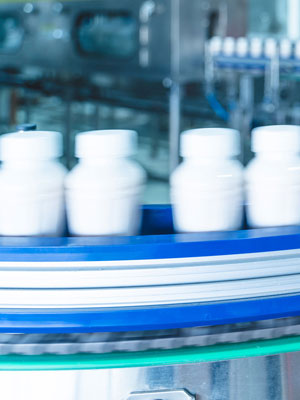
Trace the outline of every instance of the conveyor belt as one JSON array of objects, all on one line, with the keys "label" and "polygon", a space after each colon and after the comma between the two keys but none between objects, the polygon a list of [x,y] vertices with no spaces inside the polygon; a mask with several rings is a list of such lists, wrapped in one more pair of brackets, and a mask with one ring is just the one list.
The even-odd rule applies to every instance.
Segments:
[{"label": "conveyor belt", "polygon": [[170,304],[186,304],[247,299],[278,295],[282,296],[300,293],[300,249],[279,251],[195,257],[179,257],[175,258],[138,260],[88,261],[27,262],[11,261],[0,262],[0,308],[12,308],[16,309],[33,308],[47,309],[54,308],[58,309],[95,308],[150,306]]},{"label": "conveyor belt", "polygon": [[218,344],[247,342],[255,340],[271,339],[292,336],[300,335],[300,316],[280,319],[260,321],[236,324],[229,324],[218,326],[175,329],[152,331],[130,332],[112,332],[90,333],[68,334],[0,334],[0,354],[23,354],[27,355],[54,354],[99,353],[125,352],[129,352],[164,349],[174,349],[186,347],[198,347]]},{"label": "conveyor belt", "polygon": [[[93,238],[0,238],[0,332],[7,334],[37,334],[140,331],[201,326],[227,325],[233,323],[300,316],[300,227],[290,227],[201,234],[173,234],[171,207],[145,207],[143,211],[143,235],[133,237]],[[173,336],[172,340],[185,345],[184,339]]]}]

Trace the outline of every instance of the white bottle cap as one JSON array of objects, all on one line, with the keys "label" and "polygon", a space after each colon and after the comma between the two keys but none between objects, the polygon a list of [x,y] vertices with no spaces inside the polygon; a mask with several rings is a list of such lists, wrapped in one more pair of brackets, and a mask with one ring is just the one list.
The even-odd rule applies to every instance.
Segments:
[{"label": "white bottle cap", "polygon": [[295,58],[299,60],[300,58],[300,40],[298,40],[295,44],[294,52]]},{"label": "white bottle cap", "polygon": [[234,54],[235,50],[235,39],[232,37],[226,37],[223,42],[223,54],[230,57],[231,56]]},{"label": "white bottle cap", "polygon": [[209,45],[210,53],[213,55],[218,55],[221,51],[222,44],[222,40],[221,37],[217,36],[216,36],[210,39]]},{"label": "white bottle cap", "polygon": [[265,41],[264,52],[266,57],[269,58],[273,58],[276,56],[277,52],[277,41],[273,38],[267,38]]},{"label": "white bottle cap", "polygon": [[25,132],[18,132],[5,134],[0,137],[0,160],[6,161],[7,160],[46,160],[56,158],[62,156],[62,137],[61,133],[52,131],[27,131]]},{"label": "white bottle cap", "polygon": [[245,57],[247,55],[248,51],[248,42],[247,38],[243,37],[239,37],[236,42],[236,52],[237,56],[241,57]]},{"label": "white bottle cap", "polygon": [[252,38],[250,42],[250,53],[252,57],[257,58],[261,57],[262,55],[262,40],[263,39],[255,37],[257,38]]},{"label": "white bottle cap", "polygon": [[240,136],[238,130],[223,128],[206,128],[202,129],[193,129],[185,131],[181,135],[181,156],[186,157],[230,157],[238,155],[240,152]]},{"label": "white bottle cap", "polygon": [[253,129],[252,134],[252,140],[251,147],[253,152],[291,152],[296,153],[300,152],[300,126],[290,125],[275,125],[273,126],[266,126],[260,127]]},{"label": "white bottle cap", "polygon": [[280,42],[280,56],[285,59],[287,59],[291,57],[292,51],[292,46],[291,41],[287,38],[282,38]]},{"label": "white bottle cap", "polygon": [[75,149],[75,155],[79,158],[90,158],[113,157],[125,157],[133,155],[136,151],[137,143],[137,132],[130,130],[96,130],[94,131],[89,131],[80,133],[76,136]]}]

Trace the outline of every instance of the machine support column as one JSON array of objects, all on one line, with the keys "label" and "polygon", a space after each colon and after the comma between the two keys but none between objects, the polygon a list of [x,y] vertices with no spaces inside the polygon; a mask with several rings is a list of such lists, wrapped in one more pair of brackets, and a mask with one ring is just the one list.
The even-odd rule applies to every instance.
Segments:
[{"label": "machine support column", "polygon": [[179,139],[180,133],[181,111],[181,84],[175,81],[170,81],[169,104],[169,169],[171,174],[175,168],[176,168],[179,162]]},{"label": "machine support column", "polygon": [[73,152],[72,145],[72,139],[71,135],[72,127],[72,106],[71,93],[67,93],[67,95],[65,105],[65,139],[65,150],[66,164],[68,168],[72,167],[71,163],[72,159],[72,150]]}]

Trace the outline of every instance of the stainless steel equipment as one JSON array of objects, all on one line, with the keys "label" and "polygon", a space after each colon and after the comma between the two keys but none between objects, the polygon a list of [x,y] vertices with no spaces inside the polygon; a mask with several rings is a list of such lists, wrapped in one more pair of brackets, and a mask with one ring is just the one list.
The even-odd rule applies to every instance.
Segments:
[{"label": "stainless steel equipment", "polygon": [[[244,32],[240,29],[235,29],[240,25],[234,21],[230,34],[219,33],[207,43],[206,52],[206,70],[205,75],[207,97],[215,110],[229,125],[238,129],[242,132],[244,149],[244,160],[246,164],[251,156],[249,149],[250,133],[253,127],[261,125],[284,124],[297,124],[299,119],[299,100],[298,96],[299,86],[300,54],[300,33],[299,29],[300,7],[299,1],[289,0],[263,1],[253,0],[243,3],[239,11],[244,10],[238,19],[243,21]],[[228,7],[237,6],[239,2],[230,1]]]},{"label": "stainless steel equipment", "polygon": [[136,0],[123,0],[118,2],[89,0],[87,1],[73,1],[53,2],[47,1],[35,2],[5,3],[0,6],[0,25],[2,33],[0,39],[0,54],[5,54],[0,63],[2,67],[13,67],[36,66],[61,72],[66,71],[78,72],[95,71],[105,71],[112,74],[130,75],[161,79],[167,78],[185,80],[200,79],[204,45],[209,16],[212,12],[210,4],[204,0]]},{"label": "stainless steel equipment", "polygon": [[[122,366],[120,358],[115,364],[115,368],[105,369],[105,359],[101,364],[101,358],[96,356],[90,361],[87,369],[71,370],[62,370],[72,366],[72,359],[64,360],[62,356],[53,357],[51,363],[35,362],[31,363],[31,370],[7,371],[0,371],[1,390],[9,399],[17,399],[22,395],[31,394],[31,399],[50,398],[47,394],[53,392],[53,385],[60,384],[60,390],[54,391],[58,400],[65,400],[64,394],[72,382],[77,382],[67,399],[114,400],[195,400],[199,398],[205,400],[252,400],[256,399],[265,400],[298,400],[299,383],[297,377],[297,371],[299,363],[299,353],[284,353],[280,355],[267,355],[263,356],[238,358],[231,360],[225,358],[219,361],[183,363],[177,362],[176,365],[139,367],[126,367],[129,363],[125,359]],[[23,358],[15,358],[15,362],[22,362],[30,368],[30,362]],[[75,357],[73,363],[73,368],[80,366],[80,357]],[[38,381],[44,382],[45,391],[39,386]],[[86,361],[82,355],[82,369]],[[99,369],[92,370],[97,364]],[[40,371],[33,371],[36,367]]]},{"label": "stainless steel equipment", "polygon": [[[181,105],[184,94],[184,85],[188,82],[203,81],[203,71],[204,47],[206,38],[221,31],[226,34],[226,20],[229,10],[221,0],[210,2],[206,0],[126,0],[115,2],[104,0],[99,1],[89,0],[87,1],[67,1],[57,2],[49,1],[4,3],[0,4],[0,24],[2,31],[0,38],[0,53],[6,56],[0,58],[0,67],[4,70],[19,70],[23,72],[29,68],[38,68],[42,88],[50,75],[58,78],[60,85],[64,85],[59,77],[69,77],[78,74],[83,74],[86,82],[91,81],[96,73],[106,74],[115,78],[124,77],[160,82],[169,94],[169,133],[170,171],[178,164],[178,149],[179,133],[182,127],[181,116],[182,112]],[[66,101],[69,105],[73,98],[71,93]],[[102,81],[101,87],[110,92],[112,87],[106,88]],[[70,136],[70,124],[67,124],[67,136]],[[143,92],[143,98],[150,96]],[[126,87],[125,92],[122,97],[126,98]],[[66,88],[66,93],[72,92]]]},{"label": "stainless steel equipment", "polygon": [[277,39],[271,36],[267,37],[241,37],[237,38],[229,37],[216,37],[211,39],[208,44],[206,54],[206,90],[214,105],[218,105],[220,94],[216,88],[222,82],[225,89],[222,100],[224,107],[222,111],[224,118],[234,127],[240,130],[243,135],[243,144],[247,153],[243,160],[246,164],[250,158],[249,145],[250,131],[254,126],[297,123],[299,116],[299,100],[298,96],[300,63],[300,40],[292,40],[286,37]]},{"label": "stainless steel equipment", "polygon": [[[261,59],[243,61],[227,57],[224,64],[212,62],[207,57],[208,40],[213,36],[226,37],[287,37],[295,42],[299,36],[297,21],[299,12],[298,0],[267,1],[263,2],[240,0],[122,0],[117,2],[104,0],[42,1],[0,2],[0,80],[2,84],[0,119],[5,127],[20,122],[30,122],[30,103],[33,97],[32,91],[58,96],[64,102],[66,158],[69,167],[72,163],[71,137],[74,132],[72,116],[72,102],[77,101],[91,101],[96,105],[93,119],[101,129],[101,121],[96,103],[109,103],[111,107],[118,106],[140,109],[156,113],[152,120],[157,119],[148,130],[152,150],[158,147],[159,138],[169,132],[169,172],[178,164],[179,131],[192,126],[227,125],[240,129],[243,133],[245,152],[249,154],[249,132],[254,125],[269,123],[295,123],[299,120],[298,87],[298,67],[291,72],[290,66],[295,61],[289,59],[282,63],[283,69],[278,68],[276,57],[266,69],[256,68]],[[22,89],[22,101],[10,100],[6,86],[15,86]],[[163,118],[157,118],[157,111],[168,114],[168,127],[163,133],[159,126],[166,125]],[[25,120],[17,121],[16,110],[19,106],[25,108]],[[197,91],[197,97],[192,95],[193,90]],[[10,119],[1,114],[10,114]],[[161,176],[167,177],[167,170]]]}]

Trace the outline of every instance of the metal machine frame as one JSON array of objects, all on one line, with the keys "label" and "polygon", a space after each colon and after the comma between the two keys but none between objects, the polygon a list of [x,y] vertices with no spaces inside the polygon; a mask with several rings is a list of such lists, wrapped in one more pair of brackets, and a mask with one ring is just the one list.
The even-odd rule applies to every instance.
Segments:
[{"label": "metal machine frame", "polygon": [[[26,66],[37,67],[56,72],[88,73],[100,72],[115,76],[126,76],[136,78],[161,81],[164,86],[169,90],[169,126],[170,148],[170,172],[177,166],[179,159],[178,155],[181,109],[182,86],[188,81],[199,81],[203,79],[203,60],[205,43],[207,36],[215,34],[218,27],[224,25],[225,10],[220,0],[209,2],[205,0],[124,0],[117,2],[106,0],[97,1],[93,0],[80,1],[76,0],[59,2],[44,1],[28,3],[22,2],[0,4],[0,15],[15,15],[21,23],[23,31],[23,41],[21,47],[16,52],[6,52],[5,56],[0,59],[0,68],[14,68],[21,69]],[[137,24],[137,45],[136,52],[129,59],[122,59],[87,55],[78,50],[77,29],[81,16],[90,13],[112,12],[117,14],[120,10],[133,16]]]}]

